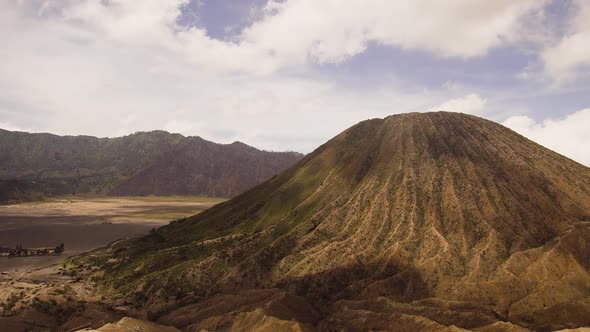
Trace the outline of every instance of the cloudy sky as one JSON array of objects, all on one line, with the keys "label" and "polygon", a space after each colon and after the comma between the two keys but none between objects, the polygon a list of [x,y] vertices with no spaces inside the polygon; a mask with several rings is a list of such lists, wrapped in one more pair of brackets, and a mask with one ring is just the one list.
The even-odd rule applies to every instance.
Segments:
[{"label": "cloudy sky", "polygon": [[530,138],[586,165],[590,165],[590,0],[414,0],[410,1],[366,0],[0,0],[0,128],[62,134],[82,134],[113,137],[139,131],[162,129],[225,143],[238,140],[263,149],[309,152],[342,130],[362,120],[403,112],[445,110],[475,114],[504,124]]}]

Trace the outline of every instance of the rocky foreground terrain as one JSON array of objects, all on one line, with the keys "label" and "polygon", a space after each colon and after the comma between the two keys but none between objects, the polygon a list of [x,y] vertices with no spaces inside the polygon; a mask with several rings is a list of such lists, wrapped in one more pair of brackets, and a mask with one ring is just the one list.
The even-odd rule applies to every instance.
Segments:
[{"label": "rocky foreground terrain", "polygon": [[[52,328],[68,330],[74,321],[98,328],[107,322],[118,322],[103,329],[137,323],[122,316],[186,331],[530,331],[547,331],[590,326],[590,169],[536,144],[498,124],[472,116],[452,113],[402,114],[361,122],[327,142],[287,171],[229,201],[217,205],[193,217],[175,221],[140,238],[117,242],[108,248],[70,259],[63,271],[75,286],[65,306],[87,296],[81,309],[73,309],[57,318]],[[31,327],[26,315],[45,314],[57,306],[35,305],[34,297],[2,319],[0,323]]]}]

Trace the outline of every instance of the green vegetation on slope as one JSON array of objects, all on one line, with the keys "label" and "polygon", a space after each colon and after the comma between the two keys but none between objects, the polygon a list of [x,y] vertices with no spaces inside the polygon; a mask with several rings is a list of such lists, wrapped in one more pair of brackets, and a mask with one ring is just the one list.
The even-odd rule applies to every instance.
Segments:
[{"label": "green vegetation on slope", "polygon": [[161,131],[143,132],[117,138],[98,138],[86,136],[59,136],[48,134],[32,134],[0,130],[0,202],[12,202],[38,200],[43,197],[86,194],[123,196],[176,195],[198,195],[214,197],[232,197],[284,170],[301,158],[300,154],[261,151],[240,143],[221,145],[195,137],[186,137]]},{"label": "green vegetation on slope", "polygon": [[[400,115],[365,121],[343,132],[283,173],[240,195],[190,218],[178,220],[139,239],[119,243],[112,249],[85,259],[100,266],[103,273],[95,279],[107,294],[132,298],[146,308],[158,308],[171,299],[200,298],[254,289],[280,288],[303,297],[323,310],[326,317],[332,315],[345,327],[352,323],[337,314],[339,301],[353,301],[358,310],[381,316],[426,310],[417,301],[435,297],[436,320],[471,328],[494,322],[497,318],[482,316],[481,311],[500,313],[507,320],[529,327],[582,325],[590,315],[590,280],[586,255],[590,237],[587,219],[590,214],[590,169],[544,148],[495,123],[472,116],[450,113],[425,113]],[[448,314],[441,314],[450,304],[463,301],[471,305]],[[567,316],[560,307],[577,302],[575,316]],[[543,317],[554,317],[550,322],[540,323]],[[392,303],[381,303],[382,296]],[[470,320],[461,321],[466,314]]]}]

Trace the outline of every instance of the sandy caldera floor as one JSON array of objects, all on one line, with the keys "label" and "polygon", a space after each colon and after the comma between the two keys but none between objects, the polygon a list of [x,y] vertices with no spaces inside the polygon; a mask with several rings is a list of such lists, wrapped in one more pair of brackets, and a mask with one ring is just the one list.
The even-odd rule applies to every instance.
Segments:
[{"label": "sandy caldera floor", "polygon": [[27,274],[46,266],[60,263],[67,257],[100,247],[118,239],[146,233],[153,228],[166,224],[172,220],[192,215],[223,201],[223,199],[196,197],[105,197],[103,198],[76,198],[54,199],[47,201],[0,206],[0,246],[15,246],[19,244],[25,247],[35,247],[54,246],[64,243],[66,250],[62,256],[53,256],[14,258],[0,257],[0,281],[15,281]]}]

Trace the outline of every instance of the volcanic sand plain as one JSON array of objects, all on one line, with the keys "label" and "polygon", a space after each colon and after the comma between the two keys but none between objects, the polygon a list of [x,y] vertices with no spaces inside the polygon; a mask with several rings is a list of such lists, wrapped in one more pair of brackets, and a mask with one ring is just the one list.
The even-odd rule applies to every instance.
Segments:
[{"label": "volcanic sand plain", "polygon": [[43,201],[0,206],[0,245],[13,247],[20,244],[24,247],[53,247],[63,243],[66,249],[63,255],[57,256],[18,257],[14,258],[0,257],[0,271],[3,279],[12,279],[45,266],[61,263],[67,257],[98,248],[119,239],[144,234],[155,228],[166,224],[173,220],[196,214],[224,200],[217,198],[176,196],[172,197],[150,197],[97,197],[87,198],[77,197],[59,198]]}]

